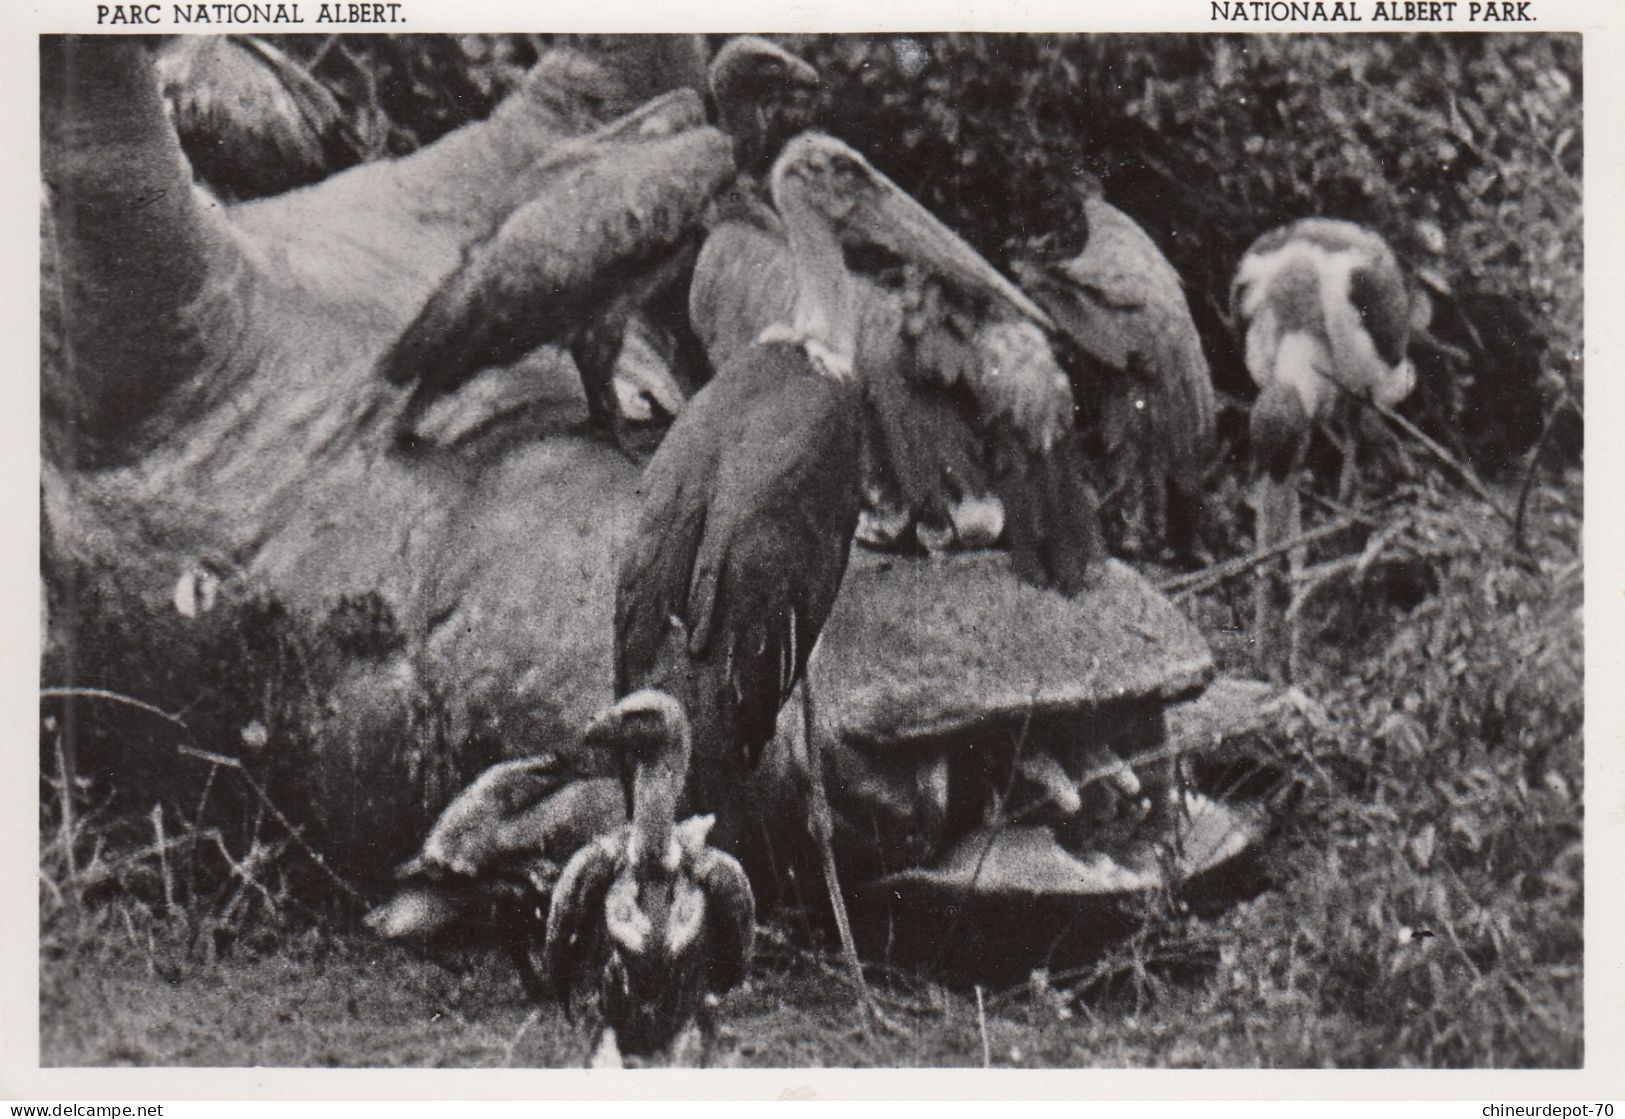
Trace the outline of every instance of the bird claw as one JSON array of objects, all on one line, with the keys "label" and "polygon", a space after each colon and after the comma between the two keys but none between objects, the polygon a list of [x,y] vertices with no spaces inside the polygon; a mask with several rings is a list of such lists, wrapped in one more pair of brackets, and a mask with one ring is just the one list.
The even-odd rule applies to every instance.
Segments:
[{"label": "bird claw", "polygon": [[590,415],[586,425],[586,432],[611,446],[636,467],[642,468],[647,457],[640,452],[633,437],[631,425],[618,413],[609,417]]}]

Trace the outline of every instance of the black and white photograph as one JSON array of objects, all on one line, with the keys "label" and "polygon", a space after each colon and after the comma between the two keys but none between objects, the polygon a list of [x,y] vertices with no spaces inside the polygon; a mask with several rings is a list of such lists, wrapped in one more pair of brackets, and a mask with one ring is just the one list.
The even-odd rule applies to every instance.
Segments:
[{"label": "black and white photograph", "polygon": [[[38,226],[38,277],[19,241],[16,299],[38,295],[38,472],[28,391],[18,400],[16,681],[29,692],[39,768],[7,794],[37,912],[26,987],[6,991],[7,1019],[38,1027],[33,1069],[1246,1069],[1583,1070],[1612,1065],[1587,988],[1621,880],[1586,873],[1618,840],[1621,803],[1616,737],[1587,735],[1585,537],[1587,216],[1587,76],[1616,65],[1580,24],[1533,4],[1310,4],[1180,3],[1180,30],[1000,30],[744,31],[692,11],[678,30],[560,33],[544,9],[482,31],[414,30],[457,15],[435,4],[78,4],[57,31],[6,32],[38,57],[38,168],[19,166],[12,209]],[[32,366],[30,309],[13,364]]]}]

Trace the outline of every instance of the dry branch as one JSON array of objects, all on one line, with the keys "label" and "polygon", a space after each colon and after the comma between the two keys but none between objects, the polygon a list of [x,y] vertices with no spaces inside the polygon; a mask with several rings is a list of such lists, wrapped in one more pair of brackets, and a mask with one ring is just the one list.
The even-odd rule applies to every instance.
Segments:
[{"label": "dry branch", "polygon": [[1164,580],[1158,584],[1158,589],[1172,597],[1177,598],[1208,589],[1247,572],[1300,546],[1320,541],[1361,523],[1365,517],[1350,515],[1328,522],[1246,555],[1187,574]]}]

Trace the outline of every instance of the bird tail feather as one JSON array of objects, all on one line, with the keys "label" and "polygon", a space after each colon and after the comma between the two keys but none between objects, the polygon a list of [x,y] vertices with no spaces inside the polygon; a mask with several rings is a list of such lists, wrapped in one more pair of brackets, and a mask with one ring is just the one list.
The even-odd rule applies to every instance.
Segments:
[{"label": "bird tail feather", "polygon": [[1017,575],[1037,585],[1052,587],[1067,597],[1074,597],[1091,584],[1095,568],[1107,555],[1099,523],[1098,499],[1088,479],[1087,467],[1077,433],[1068,433],[1043,454],[1018,452],[1000,473],[996,485],[1005,506],[1007,539]]}]

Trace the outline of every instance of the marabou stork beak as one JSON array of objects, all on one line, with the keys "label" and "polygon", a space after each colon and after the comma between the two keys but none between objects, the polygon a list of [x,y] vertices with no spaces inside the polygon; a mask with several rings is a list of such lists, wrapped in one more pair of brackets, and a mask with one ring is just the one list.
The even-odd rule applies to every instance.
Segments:
[{"label": "marabou stork beak", "polygon": [[1054,324],[1045,312],[973,248],[922,205],[848,147],[843,154],[855,162],[859,173],[849,178],[853,203],[842,232],[876,242],[905,258],[937,271],[957,286],[1003,301],[1047,330],[1054,330]]}]

